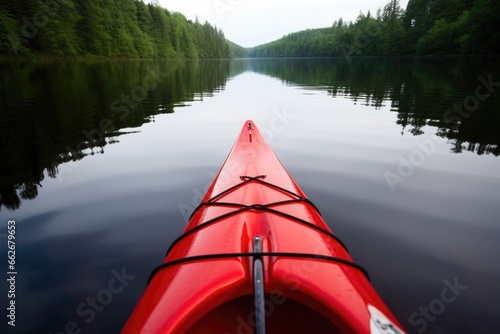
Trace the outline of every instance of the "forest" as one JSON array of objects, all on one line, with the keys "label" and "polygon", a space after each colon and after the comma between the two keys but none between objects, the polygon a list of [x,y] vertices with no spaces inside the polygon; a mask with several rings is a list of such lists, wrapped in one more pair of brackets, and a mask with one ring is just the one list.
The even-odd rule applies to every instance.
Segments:
[{"label": "forest", "polygon": [[155,2],[147,4],[141,0],[50,0],[46,1],[30,0],[1,0],[0,5],[0,56],[29,56],[33,55],[56,56],[92,56],[138,58],[161,58],[218,59],[230,57],[229,46],[223,32],[208,23],[192,22],[179,13],[172,13]]},{"label": "forest", "polygon": [[391,0],[374,14],[361,12],[354,22],[346,22],[341,18],[333,22],[332,26],[318,29],[310,29],[290,34],[278,40],[252,48],[246,49],[225,39],[224,32],[208,23],[192,22],[180,13],[171,12],[160,6],[158,2],[146,3],[142,0],[22,0],[1,0],[0,5],[0,56],[95,56],[133,58],[187,59],[215,59],[257,57],[331,57],[423,55],[500,54],[500,0],[409,0],[406,10],[402,8],[398,0]]},{"label": "forest", "polygon": [[401,7],[398,0],[391,0],[383,9],[379,9],[375,15],[369,12],[365,15],[361,12],[355,22],[346,22],[340,18],[329,27],[317,29],[310,29],[290,34],[276,41],[255,47],[248,50],[247,56],[252,57],[338,57],[365,56],[414,55],[500,54],[500,1],[496,0],[409,0],[406,10]]}]

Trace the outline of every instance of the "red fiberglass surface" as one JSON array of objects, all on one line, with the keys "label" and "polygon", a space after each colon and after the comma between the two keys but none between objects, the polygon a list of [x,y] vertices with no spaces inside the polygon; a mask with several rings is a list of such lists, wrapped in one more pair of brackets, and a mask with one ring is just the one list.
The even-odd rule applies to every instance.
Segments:
[{"label": "red fiberglass surface", "polygon": [[[329,235],[300,222],[305,221],[331,233],[327,225],[311,204],[303,201],[289,201],[297,198],[292,194],[268,185],[273,184],[305,198],[305,196],[281,164],[252,121],[247,121],[222,168],[202,201],[212,203],[197,210],[186,227],[185,233],[206,222],[213,222],[188,234],[174,245],[165,259],[165,263],[189,257],[212,254],[253,253],[253,240],[258,235],[262,240],[262,252],[301,253],[339,258],[349,262],[353,261],[342,245]],[[360,269],[344,264],[317,258],[301,258],[269,255],[263,257],[267,332],[272,333],[336,332],[349,333],[402,333],[400,326]],[[155,274],[124,328],[122,333],[254,333],[255,315],[253,300],[253,275],[252,256],[235,256],[230,258],[200,259],[165,267]],[[276,203],[271,208],[284,214],[258,209],[270,203]],[[289,219],[288,214],[300,219]],[[216,219],[223,214],[225,219]]]}]

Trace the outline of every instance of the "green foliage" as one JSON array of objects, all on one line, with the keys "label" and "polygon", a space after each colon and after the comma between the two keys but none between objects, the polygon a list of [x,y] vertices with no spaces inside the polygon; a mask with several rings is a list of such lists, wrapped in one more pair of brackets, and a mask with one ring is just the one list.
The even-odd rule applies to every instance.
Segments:
[{"label": "green foliage", "polygon": [[250,49],[249,55],[253,57],[338,57],[345,57],[371,55],[391,55],[401,53],[401,47],[405,35],[402,21],[403,13],[398,0],[393,0],[385,7],[383,13],[379,12],[376,19],[370,13],[366,14],[361,13],[355,22],[345,23],[342,18],[334,22],[330,28],[312,29],[288,35],[277,41]]},{"label": "green foliage", "polygon": [[464,33],[466,33],[467,24],[470,19],[470,14],[468,11],[464,11],[457,21],[448,23],[446,19],[444,18],[437,20],[432,28],[423,36],[418,41],[417,52],[421,54],[457,53],[459,53],[462,47],[466,42],[463,38]]},{"label": "green foliage", "polygon": [[374,56],[424,54],[459,54],[482,53],[500,53],[500,0],[409,0],[406,10],[401,9],[398,0],[391,0],[374,17],[369,13],[359,15],[356,21],[347,23],[340,19],[332,24],[330,28],[311,29],[287,35],[279,40],[249,49],[248,56],[253,57],[335,57]]},{"label": "green foliage", "polygon": [[402,20],[404,12],[399,5],[399,0],[391,0],[384,8],[382,15],[382,27],[380,35],[378,36],[378,41],[381,45],[380,53],[386,55],[395,55],[401,53],[405,33]]},{"label": "green foliage", "polygon": [[50,6],[39,1],[36,11],[34,23],[39,26],[38,38],[41,51],[46,54],[62,56],[63,55],[68,55],[72,56],[80,53],[80,43],[76,31],[76,26],[82,17],[81,17],[76,8],[76,4],[74,0],[61,0],[56,2],[52,2]]},{"label": "green foliage", "polygon": [[171,33],[172,35],[170,24],[170,13],[159,6],[155,6],[149,5],[149,10],[152,20],[152,28],[150,35],[152,36],[154,49],[153,53],[155,58],[173,58],[177,57],[176,52],[171,42]]},{"label": "green foliage", "polygon": [[236,44],[230,41],[228,41],[229,52],[230,58],[243,58],[247,57],[247,49]]},{"label": "green foliage", "polygon": [[401,9],[398,0],[391,0],[375,15],[361,13],[355,22],[346,22],[341,18],[328,28],[312,29],[290,34],[276,41],[249,49],[245,49],[227,41],[223,32],[208,23],[192,22],[179,13],[171,13],[156,2],[146,3],[142,0],[57,0],[45,1],[27,0],[23,1],[3,0],[0,4],[0,55],[13,55],[44,54],[60,56],[93,55],[109,57],[214,59],[236,57],[329,57],[377,56],[410,54],[445,54],[500,53],[500,0],[409,0],[406,10]]},{"label": "green foliage", "polygon": [[39,1],[31,0],[17,1],[3,0],[0,4],[0,55],[33,54],[61,56],[92,55],[109,57],[144,58],[230,58],[230,52],[228,42],[221,31],[207,23],[202,25],[189,21],[181,13],[171,13],[156,2],[147,4],[142,0],[61,0]]},{"label": "green foliage", "polygon": [[9,11],[5,9],[0,7],[0,49],[2,53],[9,54],[15,54],[19,52],[20,42],[18,34],[19,33],[19,29],[15,20],[12,15]]},{"label": "green foliage", "polygon": [[470,14],[469,19],[466,23],[467,29],[460,38],[461,45],[464,51],[468,53],[500,53],[500,2],[497,0],[474,0],[474,4],[470,10]]},{"label": "green foliage", "polygon": [[251,57],[301,57],[324,56],[332,56],[339,50],[335,49],[335,41],[337,37],[337,28],[323,28],[319,29],[310,29],[288,35],[278,40],[255,48],[249,49],[248,54]]}]

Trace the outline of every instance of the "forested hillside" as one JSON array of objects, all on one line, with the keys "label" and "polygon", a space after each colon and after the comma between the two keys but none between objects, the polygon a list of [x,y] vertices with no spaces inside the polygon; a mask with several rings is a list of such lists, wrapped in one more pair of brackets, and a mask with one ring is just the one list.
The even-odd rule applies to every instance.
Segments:
[{"label": "forested hillside", "polygon": [[233,58],[245,58],[247,55],[247,49],[230,41],[228,41],[230,57]]},{"label": "forested hillside", "polygon": [[109,57],[150,58],[229,58],[229,46],[222,31],[209,24],[189,21],[181,13],[172,13],[157,4],[147,4],[140,0],[53,0],[49,1],[27,0],[1,0],[0,5],[0,55],[40,55],[63,56],[93,55]]},{"label": "forested hillside", "polygon": [[336,56],[346,57],[355,56],[403,55],[470,54],[479,54],[500,53],[500,1],[496,0],[409,0],[406,10],[400,7],[398,0],[392,0],[375,14],[360,14],[355,22],[335,21],[331,27],[320,29],[312,29],[291,34],[280,39],[248,50],[248,57],[307,57],[317,56],[321,57]]},{"label": "forested hillside", "polygon": [[360,14],[355,22],[335,21],[331,27],[308,30],[290,34],[276,41],[249,49],[245,49],[226,40],[223,32],[208,23],[192,22],[179,13],[173,13],[163,8],[156,2],[146,3],[142,0],[52,0],[48,1],[30,0],[1,0],[0,5],[0,55],[7,56],[19,55],[78,56],[91,55],[109,57],[144,58],[189,58],[193,59],[259,57],[308,57],[406,55],[467,54],[483,54],[500,53],[500,0],[409,0],[406,10],[400,7],[399,0],[392,0],[375,14]]}]

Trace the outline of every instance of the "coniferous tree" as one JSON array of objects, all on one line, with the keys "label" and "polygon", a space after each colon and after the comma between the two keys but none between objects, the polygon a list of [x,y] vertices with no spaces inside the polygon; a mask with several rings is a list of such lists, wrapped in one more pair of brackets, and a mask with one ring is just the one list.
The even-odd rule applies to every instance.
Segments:
[{"label": "coniferous tree", "polygon": [[111,57],[174,58],[229,58],[229,46],[222,32],[207,23],[203,25],[189,21],[181,13],[171,13],[156,2],[146,4],[143,0],[66,0],[46,2],[37,0],[25,0],[21,1],[3,0],[0,4],[0,55],[26,54],[30,53],[63,56],[72,56],[81,54]]},{"label": "coniferous tree", "polygon": [[78,12],[76,4],[74,0],[66,0],[63,2],[51,2],[50,5],[43,2],[38,2],[36,9],[36,14],[35,18],[38,18],[39,31],[39,38],[40,48],[43,53],[60,56],[67,55],[71,56],[80,54],[81,50],[81,45],[80,40],[77,34],[77,25],[82,17]]},{"label": "coniferous tree", "polygon": [[390,0],[384,8],[379,10],[375,16],[361,13],[355,22],[346,22],[340,19],[327,28],[306,30],[288,35],[276,41],[247,50],[226,41],[223,31],[207,23],[192,22],[180,13],[172,13],[155,2],[146,3],[142,0],[66,0],[45,2],[37,0],[2,0],[0,4],[0,55],[50,54],[59,56],[94,55],[109,57],[176,58],[227,58],[236,54],[255,57],[366,56],[407,54],[480,53],[500,53],[500,2],[495,0],[409,0],[406,10],[401,9],[398,0]]}]

